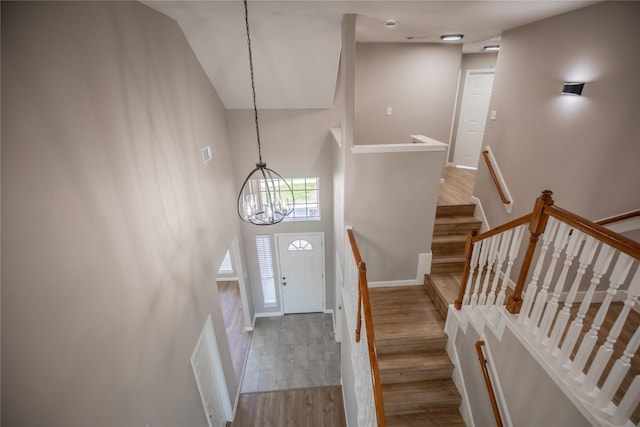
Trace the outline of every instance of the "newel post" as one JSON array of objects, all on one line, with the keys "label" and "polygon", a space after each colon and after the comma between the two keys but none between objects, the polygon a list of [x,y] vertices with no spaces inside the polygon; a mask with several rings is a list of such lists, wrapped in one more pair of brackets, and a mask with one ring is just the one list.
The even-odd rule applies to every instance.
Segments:
[{"label": "newel post", "polygon": [[467,283],[472,268],[471,266],[471,262],[474,244],[473,239],[478,233],[478,229],[474,227],[467,237],[465,248],[465,262],[463,274],[460,285],[459,290],[459,294],[457,298],[454,303],[454,305],[457,310],[461,310]]},{"label": "newel post", "polygon": [[552,191],[548,190],[544,190],[538,199],[537,197],[533,210],[529,226],[530,236],[526,252],[516,284],[514,292],[508,299],[506,305],[507,310],[513,314],[519,313],[523,302],[522,298],[522,294],[539,236],[544,232],[548,219],[548,215],[544,211],[544,207],[553,205]]}]

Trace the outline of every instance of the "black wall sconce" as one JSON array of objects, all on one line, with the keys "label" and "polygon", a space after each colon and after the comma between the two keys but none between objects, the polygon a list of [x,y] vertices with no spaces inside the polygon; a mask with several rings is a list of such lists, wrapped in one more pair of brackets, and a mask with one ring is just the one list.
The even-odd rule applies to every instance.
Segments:
[{"label": "black wall sconce", "polygon": [[583,82],[565,82],[562,90],[562,94],[565,95],[574,95],[581,96],[585,83]]}]

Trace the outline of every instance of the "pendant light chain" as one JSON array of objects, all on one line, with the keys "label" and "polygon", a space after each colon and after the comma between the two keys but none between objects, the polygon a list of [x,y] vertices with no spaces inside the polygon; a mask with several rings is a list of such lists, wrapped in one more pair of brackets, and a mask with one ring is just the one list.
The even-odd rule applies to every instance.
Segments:
[{"label": "pendant light chain", "polygon": [[258,121],[258,115],[256,103],[256,94],[255,87],[253,66],[250,33],[249,26],[248,13],[247,0],[244,0],[245,18],[249,59],[251,81],[254,113],[256,130],[258,149],[259,163],[262,163],[260,135]]}]

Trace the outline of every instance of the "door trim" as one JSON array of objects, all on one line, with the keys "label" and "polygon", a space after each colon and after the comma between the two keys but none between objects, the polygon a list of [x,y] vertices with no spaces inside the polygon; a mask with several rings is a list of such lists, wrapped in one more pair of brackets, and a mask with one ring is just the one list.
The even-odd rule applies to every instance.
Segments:
[{"label": "door trim", "polygon": [[320,236],[322,244],[321,259],[322,283],[322,299],[321,312],[326,311],[326,274],[325,251],[326,247],[325,242],[325,232],[300,232],[296,233],[275,233],[273,236],[275,241],[276,257],[277,283],[279,297],[280,301],[280,310],[283,315],[287,313],[284,306],[284,295],[282,283],[282,274],[279,245],[279,241],[280,237],[292,237],[294,236],[302,238],[306,236]]}]

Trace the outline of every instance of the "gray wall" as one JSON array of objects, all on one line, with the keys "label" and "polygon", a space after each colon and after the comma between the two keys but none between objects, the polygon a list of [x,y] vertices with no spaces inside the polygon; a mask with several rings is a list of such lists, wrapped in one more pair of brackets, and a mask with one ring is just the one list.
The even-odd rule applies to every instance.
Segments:
[{"label": "gray wall", "polygon": [[[592,6],[505,32],[502,38],[490,110],[497,110],[497,120],[487,122],[484,144],[491,147],[514,200],[513,213],[507,215],[499,200],[484,164],[480,162],[474,193],[480,198],[491,226],[496,226],[531,210],[535,198],[546,188],[553,190],[557,204],[589,219],[601,218],[639,208],[640,202],[637,184],[640,180],[638,161],[640,157],[640,122],[638,118],[640,91],[640,25],[640,2],[604,2]],[[563,81],[586,81],[583,97],[565,96],[560,95]]]},{"label": "gray wall", "polygon": [[[325,232],[325,281],[326,297],[325,304],[327,309],[332,309],[334,305],[334,265],[335,255],[333,251],[333,142],[329,132],[330,128],[340,126],[340,109],[336,108],[324,110],[259,110],[259,120],[263,159],[267,165],[284,177],[295,177],[316,176],[320,177],[320,189],[321,221],[283,222],[273,226],[265,227],[242,223],[242,228],[249,280],[252,285],[253,301],[256,313],[281,312],[280,283],[276,281],[278,303],[277,307],[264,307],[255,241],[255,236],[259,234],[268,234],[272,236],[274,259],[276,249],[273,235],[277,233]],[[252,110],[228,110],[227,115],[227,123],[235,172],[235,179],[238,189],[258,159],[254,119]]]},{"label": "gray wall", "polygon": [[419,254],[430,253],[439,182],[445,152],[420,152],[398,153],[354,154],[347,152],[347,176],[345,192],[345,223],[354,227],[362,257],[367,265],[367,277],[370,282],[381,282],[405,280],[415,281]]},{"label": "gray wall", "polygon": [[[355,144],[372,144],[411,143],[411,134],[422,134],[448,144],[449,139],[461,58],[461,45],[398,43],[358,43],[356,50],[355,93]],[[386,107],[392,107],[393,111],[391,116],[386,115]]]},{"label": "gray wall", "polygon": [[449,152],[448,161],[452,162],[454,157],[454,153],[460,114],[461,105],[467,70],[480,69],[495,69],[498,53],[496,52],[488,52],[486,53],[463,54],[460,70],[460,81],[458,87],[458,95],[456,101],[455,115]]},{"label": "gray wall", "polygon": [[[96,426],[184,426],[207,425],[189,360],[207,315],[212,314],[232,397],[237,390],[215,283],[216,270],[239,227],[235,212],[235,183],[229,154],[224,108],[175,22],[136,2],[2,2],[2,352],[2,421],[3,425]],[[211,143],[215,159],[204,167],[200,158],[200,148]]]}]

